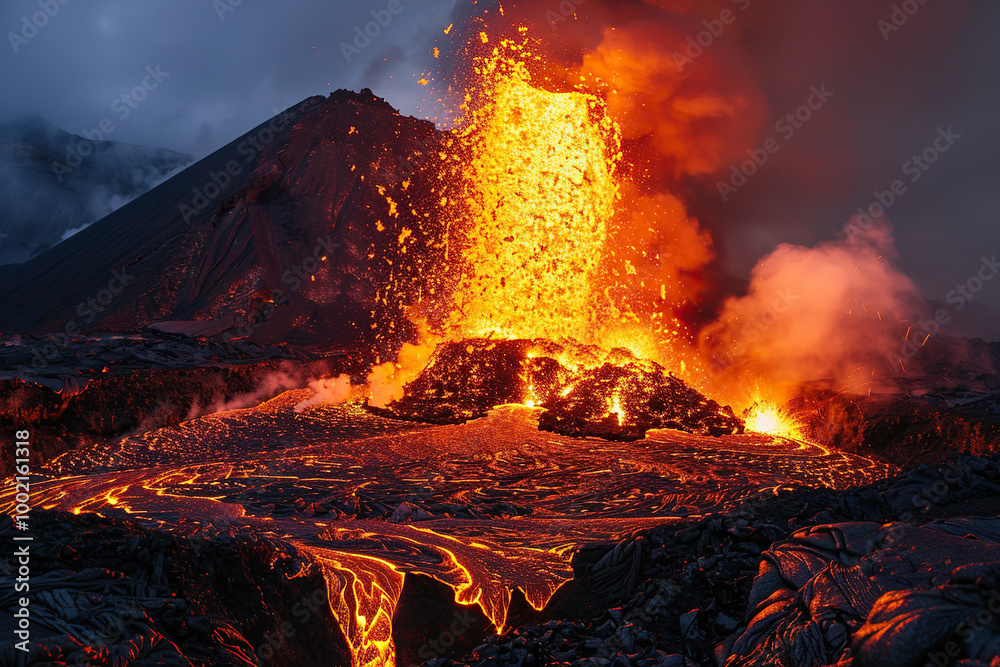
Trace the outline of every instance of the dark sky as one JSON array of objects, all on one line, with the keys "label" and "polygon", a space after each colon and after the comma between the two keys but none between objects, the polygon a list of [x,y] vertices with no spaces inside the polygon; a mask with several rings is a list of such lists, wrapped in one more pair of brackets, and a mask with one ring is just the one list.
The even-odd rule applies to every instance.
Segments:
[{"label": "dark sky", "polygon": [[[810,245],[835,236],[858,206],[871,204],[874,190],[884,190],[903,175],[903,163],[932,144],[940,128],[951,128],[962,137],[895,202],[889,213],[895,225],[901,265],[931,298],[943,298],[951,288],[977,274],[981,257],[1000,253],[1000,163],[996,156],[1000,140],[1000,3],[988,0],[928,0],[886,41],[876,21],[889,17],[901,0],[705,0],[643,0],[653,6],[686,6],[685,23],[696,31],[700,21],[717,17],[721,7],[747,3],[736,26],[721,39],[744,56],[772,115],[759,134],[761,142],[775,134],[773,122],[805,101],[811,86],[825,84],[835,95],[740,191],[723,203],[716,190],[717,176],[688,183],[699,202],[699,216],[716,230],[726,269],[746,276],[756,259],[784,241]],[[441,109],[422,100],[429,90],[415,83],[433,62],[428,52],[456,13],[468,15],[492,5],[485,1],[472,8],[468,0],[398,0],[402,9],[378,37],[348,64],[341,48],[389,0],[297,0],[283,3],[245,0],[220,15],[220,9],[239,0],[70,0],[15,52],[7,33],[21,33],[24,19],[41,11],[37,0],[6,0],[0,7],[0,27],[6,39],[0,48],[1,118],[35,112],[74,134],[97,127],[105,117],[115,121],[111,140],[165,147],[202,156],[307,96],[369,86],[406,114],[435,118]],[[170,74],[122,121],[112,106],[115,100],[144,81],[149,66]],[[561,38],[544,20],[546,10],[559,10],[559,0],[510,3],[537,20],[535,35],[548,41]],[[983,303],[1000,309],[1000,276],[977,297]],[[604,9],[638,3],[603,0]],[[582,17],[589,4],[577,0]]]},{"label": "dark sky", "polygon": [[[446,28],[453,2],[436,0],[399,0],[402,10],[370,45],[349,63],[339,44],[355,40],[354,29],[372,20],[371,11],[385,10],[389,1],[301,0],[285,3],[256,0],[218,0],[71,0],[26,44],[19,44],[16,54],[8,36],[0,50],[0,76],[4,91],[0,114],[38,113],[71,133],[96,128],[106,116],[117,123],[112,140],[158,146],[202,156],[291,105],[314,94],[326,95],[334,90],[371,85],[407,113],[416,114],[421,89],[408,69],[395,70],[385,62],[402,65],[429,36]],[[157,66],[170,75],[120,123],[111,106],[117,98],[143,82],[147,66]],[[40,11],[37,0],[6,0],[0,7],[0,30],[20,34],[24,18]]]}]

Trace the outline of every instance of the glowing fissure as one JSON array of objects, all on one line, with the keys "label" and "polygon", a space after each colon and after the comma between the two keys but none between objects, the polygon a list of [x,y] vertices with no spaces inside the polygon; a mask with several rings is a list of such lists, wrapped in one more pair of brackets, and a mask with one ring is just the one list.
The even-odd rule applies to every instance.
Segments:
[{"label": "glowing fissure", "polygon": [[350,646],[353,667],[389,667],[395,664],[395,648],[392,636],[392,622],[403,586],[405,576],[390,563],[374,557],[306,547],[321,565],[327,584],[330,607]]}]

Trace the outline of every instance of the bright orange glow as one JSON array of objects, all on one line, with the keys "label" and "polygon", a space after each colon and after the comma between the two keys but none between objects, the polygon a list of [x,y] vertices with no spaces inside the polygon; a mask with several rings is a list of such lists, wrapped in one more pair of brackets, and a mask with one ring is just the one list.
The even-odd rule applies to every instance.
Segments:
[{"label": "bright orange glow", "polygon": [[[638,358],[655,360],[687,380],[704,374],[689,333],[671,310],[691,303],[698,291],[686,276],[712,258],[711,240],[675,197],[641,195],[639,187],[625,177],[620,130],[601,95],[581,89],[549,90],[536,81],[534,70],[546,67],[527,43],[491,39],[486,55],[476,60],[476,84],[465,94],[463,129],[454,132],[449,148],[441,153],[444,178],[457,193],[441,200],[449,231],[446,247],[459,250],[461,270],[446,337],[456,341],[474,337],[544,339],[598,346],[604,350],[626,349]],[[578,365],[591,369],[596,359]]]},{"label": "bright orange glow", "polygon": [[803,426],[798,419],[769,400],[759,400],[750,407],[745,414],[746,427],[748,431],[800,440],[805,439],[803,432]]},{"label": "bright orange glow", "polygon": [[421,320],[418,324],[418,340],[416,344],[407,343],[403,345],[396,361],[390,361],[375,366],[368,374],[365,392],[373,406],[383,407],[392,401],[402,397],[404,385],[415,378],[425,367],[439,340],[428,329],[425,322]]},{"label": "bright orange glow", "polygon": [[404,575],[388,562],[374,557],[323,550],[315,556],[323,569],[327,583],[331,610],[346,635],[352,655],[352,667],[390,667],[395,664],[395,648],[392,636],[392,619],[402,590]]},{"label": "bright orange glow", "polygon": [[620,395],[616,393],[610,403],[609,410],[609,415],[615,415],[619,426],[623,425],[626,418],[626,414],[622,405]]}]

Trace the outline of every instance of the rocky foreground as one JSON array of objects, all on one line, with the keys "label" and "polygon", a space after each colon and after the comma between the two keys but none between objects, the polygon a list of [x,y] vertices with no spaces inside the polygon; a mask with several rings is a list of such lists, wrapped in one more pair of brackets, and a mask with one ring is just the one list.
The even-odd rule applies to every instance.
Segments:
[{"label": "rocky foreground", "polygon": [[621,606],[611,608],[588,623],[550,622],[544,625],[517,628],[490,640],[461,660],[433,660],[425,665],[604,665],[667,666],[698,665],[809,667],[822,665],[900,667],[959,664],[969,667],[1000,664],[1000,470],[997,459],[964,457],[940,467],[922,467],[870,487],[839,493],[805,489],[779,490],[774,496],[749,499],[724,514],[708,517],[683,528],[659,528],[615,548],[604,557],[609,567],[623,567],[632,555],[642,581]]},{"label": "rocky foreground", "polygon": [[[964,456],[940,466],[922,466],[873,485],[841,491],[778,487],[728,504],[721,512],[662,524],[599,551],[581,552],[574,560],[575,577],[601,602],[584,607],[557,596],[539,620],[492,637],[476,624],[475,614],[454,612],[454,622],[398,664],[451,665],[621,665],[625,666],[744,665],[887,667],[958,664],[971,667],[1000,665],[1000,474],[1000,459]],[[349,652],[328,605],[319,566],[276,535],[236,526],[180,537],[141,527],[127,520],[39,511],[33,515],[36,540],[32,548],[32,664],[151,665],[348,665]],[[13,608],[13,562],[5,563],[3,606]],[[470,636],[490,636],[479,646],[452,656],[456,646],[469,645]],[[10,643],[0,654],[2,664],[15,664]],[[4,519],[0,533],[11,538],[14,527]],[[396,628],[397,643],[406,628]]]}]

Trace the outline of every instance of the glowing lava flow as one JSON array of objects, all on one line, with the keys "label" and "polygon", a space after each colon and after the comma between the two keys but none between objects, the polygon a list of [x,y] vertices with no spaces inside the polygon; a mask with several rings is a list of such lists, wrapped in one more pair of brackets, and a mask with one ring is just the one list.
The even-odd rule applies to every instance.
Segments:
[{"label": "glowing lava flow", "polygon": [[[394,664],[391,624],[408,574],[429,577],[451,588],[456,604],[476,605],[497,629],[505,627],[513,592],[519,589],[533,609],[543,609],[558,590],[574,580],[573,555],[580,548],[613,545],[637,532],[694,514],[721,512],[761,488],[802,485],[844,488],[884,478],[893,467],[854,455],[829,452],[810,444],[757,435],[708,437],[661,429],[640,445],[538,432],[536,411],[509,406],[465,425],[426,427],[386,420],[350,404],[294,411],[310,392],[296,389],[257,407],[211,416],[127,438],[101,449],[69,452],[41,469],[47,478],[33,480],[33,501],[41,507],[122,517],[179,535],[211,538],[222,527],[245,527],[282,535],[300,551],[315,556],[327,579],[330,607],[350,647],[354,666]],[[16,488],[0,485],[0,513],[16,506]],[[395,515],[403,500],[426,513],[423,517]],[[524,507],[522,515],[495,514],[498,507]],[[332,511],[314,515],[320,505]]]},{"label": "glowing lava flow", "polygon": [[310,548],[323,570],[327,585],[331,610],[344,633],[350,646],[353,667],[387,667],[395,664],[395,648],[392,637],[392,621],[403,586],[404,575],[390,563],[376,557]]},{"label": "glowing lava flow", "polygon": [[[320,532],[320,541],[305,539],[297,543],[300,548],[324,555],[328,548],[324,544],[336,545],[338,553],[364,554],[404,552],[420,556],[401,568],[402,572],[426,575],[444,583],[454,590],[456,603],[463,605],[477,605],[497,630],[502,631],[505,627],[512,594],[515,588],[523,593],[526,601],[536,610],[542,610],[559,588],[574,578],[571,561],[577,545],[571,542],[544,550],[521,544],[514,549],[486,536],[495,527],[488,523],[466,522],[466,528],[477,524],[483,534],[473,538],[452,536],[427,526],[399,525],[357,520],[340,526],[332,526]],[[511,523],[507,528],[532,530],[537,534],[544,530],[528,520]],[[376,573],[375,580],[380,586],[386,575]]]}]

